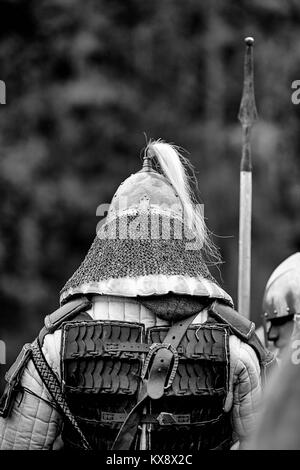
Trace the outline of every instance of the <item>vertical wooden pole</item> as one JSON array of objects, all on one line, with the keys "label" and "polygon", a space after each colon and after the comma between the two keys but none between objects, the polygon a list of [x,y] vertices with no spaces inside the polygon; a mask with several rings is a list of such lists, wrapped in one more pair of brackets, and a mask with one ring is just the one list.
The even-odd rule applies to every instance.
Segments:
[{"label": "vertical wooden pole", "polygon": [[238,285],[238,312],[248,318],[250,318],[250,303],[251,281],[251,230],[252,208],[252,169],[251,146],[250,142],[251,138],[251,130],[254,123],[257,118],[257,113],[254,92],[253,63],[253,50],[254,38],[247,37],[245,40],[246,46],[244,64],[244,76],[243,93],[238,117],[242,125],[243,139],[242,154],[240,172],[240,198],[239,231],[239,262]]}]

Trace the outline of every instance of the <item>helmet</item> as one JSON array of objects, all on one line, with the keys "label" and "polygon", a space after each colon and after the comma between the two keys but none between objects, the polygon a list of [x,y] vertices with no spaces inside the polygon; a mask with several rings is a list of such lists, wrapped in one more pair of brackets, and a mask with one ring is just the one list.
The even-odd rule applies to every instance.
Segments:
[{"label": "helmet", "polygon": [[98,226],[97,235],[84,260],[61,291],[61,303],[76,295],[89,293],[133,297],[142,296],[165,295],[169,293],[216,298],[222,299],[232,306],[232,299],[215,281],[208,270],[207,262],[217,259],[215,248],[209,238],[203,214],[195,204],[185,166],[186,160],[174,146],[158,141],[148,143],[145,151],[143,168],[138,172],[130,176],[120,185],[112,199],[107,215]]},{"label": "helmet", "polygon": [[286,259],[275,269],[268,281],[265,290],[263,301],[263,309],[265,320],[270,320],[281,317],[286,317],[300,313],[300,252],[297,252]]}]

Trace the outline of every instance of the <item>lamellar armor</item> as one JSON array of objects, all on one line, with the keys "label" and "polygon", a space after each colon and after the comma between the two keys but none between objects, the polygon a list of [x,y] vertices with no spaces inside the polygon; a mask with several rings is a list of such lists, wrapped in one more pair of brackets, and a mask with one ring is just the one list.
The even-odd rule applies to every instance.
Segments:
[{"label": "lamellar armor", "polygon": [[[161,348],[169,349],[170,345],[164,343],[169,327],[153,327],[145,330],[143,325],[123,322],[89,321],[66,323],[63,328],[63,354],[62,358],[64,391],[69,405],[85,435],[93,447],[102,450],[111,449],[122,424],[139,400],[143,379],[153,381],[153,387],[157,387],[158,377],[148,376],[154,356]],[[207,325],[191,325],[186,331],[178,348],[171,350],[172,362],[163,383],[163,395],[157,399],[145,398],[139,418],[140,431],[133,436],[131,448],[139,449],[141,445],[141,429],[145,424],[147,447],[157,451],[186,450],[198,450],[204,448],[229,447],[232,439],[232,432],[229,416],[223,409],[228,391],[229,375],[229,365],[228,326],[211,323]],[[66,427],[64,433],[65,446],[80,447],[77,433],[72,432]]]}]

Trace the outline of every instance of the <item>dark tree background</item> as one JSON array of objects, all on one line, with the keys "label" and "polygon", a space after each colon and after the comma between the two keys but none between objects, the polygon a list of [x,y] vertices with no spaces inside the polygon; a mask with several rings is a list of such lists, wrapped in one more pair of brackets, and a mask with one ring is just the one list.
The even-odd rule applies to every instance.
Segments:
[{"label": "dark tree background", "polygon": [[[121,181],[140,168],[140,150],[145,144],[144,132],[150,137],[173,142],[187,149],[195,167],[209,228],[218,236],[215,241],[220,247],[224,261],[221,278],[216,269],[213,273],[236,301],[238,240],[239,164],[241,152],[241,129],[237,117],[242,88],[244,36],[255,36],[255,80],[257,104],[260,118],[253,132],[254,187],[253,202],[252,319],[259,323],[263,290],[271,271],[287,256],[300,249],[300,140],[299,135],[300,107],[291,103],[291,82],[300,78],[300,3],[296,0],[185,1],[157,0],[1,0],[0,59],[0,77],[7,85],[7,104],[0,107],[0,290],[1,299],[0,338],[7,344],[7,365],[11,363],[23,343],[32,340],[41,326],[44,316],[57,308],[60,289],[82,260],[94,236],[97,222],[96,209],[100,203],[108,202]],[[8,366],[1,365],[1,377]]]}]

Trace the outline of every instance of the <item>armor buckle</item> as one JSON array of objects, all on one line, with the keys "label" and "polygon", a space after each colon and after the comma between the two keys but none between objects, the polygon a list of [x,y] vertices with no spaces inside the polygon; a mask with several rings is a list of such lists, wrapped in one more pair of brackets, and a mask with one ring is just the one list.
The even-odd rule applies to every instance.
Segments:
[{"label": "armor buckle", "polygon": [[146,357],[142,371],[141,376],[141,377],[144,381],[148,371],[149,374],[149,366],[152,358],[160,349],[164,348],[171,351],[174,357],[174,361],[171,372],[169,376],[167,384],[164,388],[166,389],[170,387],[175,377],[178,366],[179,361],[179,357],[178,352],[174,347],[173,345],[165,343],[153,343],[150,347],[148,355]]},{"label": "armor buckle", "polygon": [[161,412],[157,418],[157,420],[161,426],[163,426],[177,423],[177,421],[173,415],[172,413],[165,412]]}]

